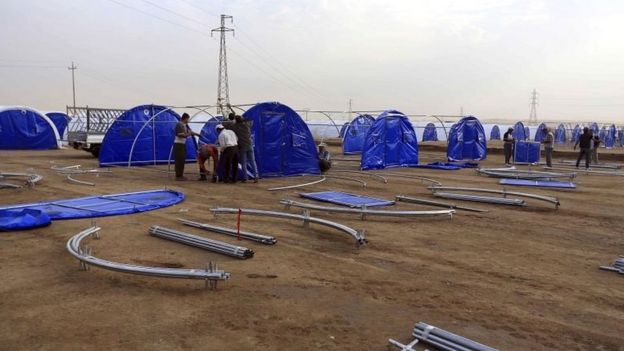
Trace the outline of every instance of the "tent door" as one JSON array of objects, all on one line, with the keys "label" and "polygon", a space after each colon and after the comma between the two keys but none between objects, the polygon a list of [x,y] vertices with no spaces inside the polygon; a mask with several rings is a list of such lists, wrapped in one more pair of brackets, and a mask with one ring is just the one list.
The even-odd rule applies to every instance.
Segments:
[{"label": "tent door", "polygon": [[266,112],[261,115],[261,126],[262,138],[259,144],[259,150],[256,150],[256,154],[261,161],[263,172],[267,174],[281,174],[286,169],[285,160],[286,160],[285,153],[289,149],[286,138],[287,132],[285,117],[284,113],[278,113]]}]

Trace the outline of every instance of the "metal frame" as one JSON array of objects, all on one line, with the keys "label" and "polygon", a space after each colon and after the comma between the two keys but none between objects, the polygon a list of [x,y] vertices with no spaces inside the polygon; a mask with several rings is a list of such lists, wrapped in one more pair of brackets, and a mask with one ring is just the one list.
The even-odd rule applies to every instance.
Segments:
[{"label": "metal frame", "polygon": [[[613,172],[605,171],[587,170],[583,168],[580,168],[576,170],[577,173],[589,175],[595,175],[616,176],[624,176],[624,172],[615,171]],[[570,169],[555,167],[549,167],[551,168],[544,167],[545,169],[560,170],[568,170]]]},{"label": "metal frame", "polygon": [[312,217],[309,216],[309,211],[305,209],[303,215],[272,211],[268,211],[256,209],[234,208],[213,208],[209,210],[216,216],[218,214],[237,214],[239,213],[247,215],[263,216],[299,220],[303,220],[303,227],[308,227],[310,222],[322,225],[336,229],[349,235],[356,240],[356,245],[359,246],[367,243],[368,241],[365,237],[363,230],[356,230],[345,225],[335,222],[323,219]]},{"label": "metal frame", "polygon": [[474,171],[479,175],[484,174],[491,177],[502,178],[522,179],[533,180],[537,179],[546,180],[550,180],[560,178],[568,178],[570,182],[576,177],[576,173],[565,173],[547,172],[527,170],[521,170],[513,169],[509,170],[501,169],[496,169],[478,168]]},{"label": "metal frame", "polygon": [[438,186],[442,186],[442,183],[436,180],[429,178],[421,176],[415,175],[407,175],[398,173],[388,172],[383,172],[383,174],[387,176],[403,178],[410,179],[417,179],[423,181],[427,181]]},{"label": "metal frame", "polygon": [[239,238],[253,241],[268,245],[273,245],[277,243],[277,240],[272,236],[263,235],[245,231],[238,231],[235,229],[226,228],[212,225],[205,223],[201,223],[188,220],[180,218],[178,218],[178,221],[185,225],[205,230],[230,236],[239,237]]},{"label": "metal frame", "polygon": [[396,201],[400,201],[410,203],[426,205],[449,208],[457,210],[462,210],[474,212],[488,212],[488,210],[469,207],[462,206],[458,206],[454,204],[422,199],[406,196],[400,195],[396,195],[395,198]]},{"label": "metal frame", "polygon": [[269,188],[266,190],[270,191],[274,191],[291,189],[303,187],[318,184],[322,182],[326,181],[327,178],[325,176],[321,176],[321,179],[315,181],[299,184],[287,186]]},{"label": "metal frame", "polygon": [[233,245],[223,242],[202,237],[183,232],[154,225],[149,228],[149,234],[156,237],[184,244],[190,246],[230,256],[242,259],[252,258],[254,254],[254,251],[245,247]]},{"label": "metal frame", "polygon": [[[25,178],[25,184],[30,188],[34,187],[36,183],[37,183],[43,179],[43,176],[33,173],[29,173],[7,172],[0,172],[0,179],[5,178]],[[23,186],[16,185],[9,183],[2,183],[4,187],[16,188],[20,188]]]},{"label": "metal frame", "polygon": [[599,269],[618,273],[624,275],[624,256],[619,256],[614,262],[611,266],[600,266]]},{"label": "metal frame", "polygon": [[422,322],[418,322],[413,329],[412,336],[415,338],[432,345],[441,350],[448,351],[500,351],[493,348],[479,343],[469,339],[436,327]]},{"label": "metal frame", "polygon": [[333,170],[330,172],[335,173],[333,172],[349,173],[360,174],[365,175],[382,180],[384,182],[383,183],[387,184],[388,182],[387,178],[378,174],[366,172],[366,171],[345,170],[344,170]]},{"label": "metal frame", "polygon": [[367,183],[364,181],[356,178],[350,177],[337,176],[325,175],[326,178],[331,179],[347,180],[349,181],[361,183],[362,187],[367,187]]},{"label": "metal frame", "polygon": [[427,188],[430,189],[434,196],[440,190],[461,191],[476,192],[489,193],[502,194],[504,199],[509,195],[524,197],[547,202],[551,203],[555,205],[556,209],[560,206],[560,202],[558,198],[554,197],[512,191],[492,189],[473,188],[465,187],[441,186],[431,186]]},{"label": "metal frame", "polygon": [[230,274],[218,269],[211,261],[205,269],[190,269],[151,267],[120,263],[109,261],[92,256],[92,249],[82,245],[82,240],[88,237],[99,239],[99,232],[101,228],[96,226],[92,226],[71,237],[66,244],[66,248],[70,254],[79,260],[81,270],[89,270],[90,265],[105,269],[125,273],[158,277],[171,278],[194,279],[206,280],[206,288],[216,289],[218,280],[229,280]]}]

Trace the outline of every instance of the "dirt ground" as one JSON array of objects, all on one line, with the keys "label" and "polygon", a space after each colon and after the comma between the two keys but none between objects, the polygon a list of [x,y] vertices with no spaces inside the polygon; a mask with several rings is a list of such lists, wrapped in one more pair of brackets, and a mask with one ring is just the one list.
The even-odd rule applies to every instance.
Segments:
[{"label": "dirt ground", "polygon": [[[354,182],[332,179],[308,188],[269,192],[268,187],[311,181],[316,177],[263,179],[257,184],[217,184],[196,182],[196,164],[185,167],[191,181],[177,183],[155,168],[115,168],[110,175],[77,177],[96,182],[96,187],[69,183],[50,169],[53,164],[96,167],[98,161],[83,151],[69,149],[39,152],[0,151],[0,171],[21,171],[31,169],[45,177],[34,189],[0,189],[0,203],[4,205],[98,194],[136,191],[166,187],[184,192],[187,200],[175,206],[141,214],[99,218],[96,223],[103,228],[100,241],[88,240],[96,256],[114,261],[146,265],[200,268],[215,260],[232,278],[214,291],[206,290],[202,281],[166,279],[136,276],[98,269],[79,271],[77,261],[64,249],[68,238],[90,225],[91,220],[56,221],[49,227],[29,231],[0,233],[0,350],[131,350],[251,350],[387,350],[388,337],[408,343],[414,323],[423,321],[502,350],[624,350],[624,276],[598,270],[599,265],[611,263],[624,250],[623,177],[578,175],[578,189],[570,191],[517,188],[513,190],[559,196],[561,209],[534,201],[524,208],[468,203],[464,205],[489,209],[489,213],[458,212],[451,220],[435,218],[402,219],[378,217],[362,221],[354,216],[313,212],[313,216],[330,219],[365,231],[370,244],[357,249],[353,238],[314,224],[306,230],[300,223],[280,219],[242,216],[242,229],[273,235],[279,240],[275,246],[267,246],[182,226],[175,221],[178,216],[235,228],[236,216],[221,215],[214,219],[208,208],[222,206],[283,210],[278,200],[297,197],[301,191],[337,190],[392,199],[399,194],[434,199],[422,181],[391,177],[387,185],[371,177],[354,175],[368,183],[367,189]],[[250,260],[238,260],[148,236],[149,225],[160,225],[252,248],[257,254]],[[477,176],[473,170],[447,171],[393,168],[392,172],[428,176],[448,185],[500,188],[496,179]],[[334,162],[335,169],[356,169],[359,163],[341,159]],[[421,161],[441,159],[444,154],[422,151]],[[484,166],[502,165],[502,155],[492,154]],[[397,203],[395,209],[432,209],[424,206]]]}]

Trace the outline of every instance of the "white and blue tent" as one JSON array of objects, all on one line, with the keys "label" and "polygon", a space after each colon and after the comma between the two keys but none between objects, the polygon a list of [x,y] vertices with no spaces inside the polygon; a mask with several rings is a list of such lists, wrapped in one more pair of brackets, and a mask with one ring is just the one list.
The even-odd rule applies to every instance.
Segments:
[{"label": "white and blue tent", "polygon": [[0,149],[11,150],[35,150],[56,149],[61,147],[59,134],[53,122],[44,114],[34,109],[27,107],[14,106],[10,107],[0,107]]},{"label": "white and blue tent", "polygon": [[529,139],[528,133],[527,130],[524,125],[521,121],[518,121],[513,127],[513,131],[512,135],[516,141],[523,141]]},{"label": "white and blue tent", "polygon": [[541,123],[538,127],[534,137],[534,141],[540,142],[544,140],[545,134],[544,136],[544,131],[546,127],[545,123]]},{"label": "white and blue tent", "polygon": [[375,120],[373,116],[366,114],[362,115],[359,115],[352,120],[348,125],[344,134],[342,148],[343,146],[343,154],[347,155],[350,154],[361,154],[363,148],[366,135]]},{"label": "white and blue tent", "polygon": [[449,134],[449,140],[447,152],[448,161],[477,160],[485,160],[487,156],[487,142],[485,132],[483,127],[479,120],[473,116],[466,116],[453,125]]},{"label": "white and blue tent", "polygon": [[206,121],[201,130],[199,140],[199,145],[206,144],[215,144],[217,140],[218,136],[216,129],[216,126],[220,124],[225,120],[223,116],[219,115],[212,117],[207,121]]},{"label": "white and blue tent", "polygon": [[428,123],[425,127],[423,134],[422,141],[438,141],[437,129],[434,123]]},{"label": "white and blue tent", "polygon": [[53,112],[46,112],[45,114],[54,124],[57,129],[60,139],[63,139],[64,134],[67,127],[71,119],[72,118],[65,113],[63,112],[51,111]]},{"label": "white and blue tent", "polygon": [[559,125],[556,130],[554,135],[555,143],[562,144],[566,142],[567,138],[566,134],[566,130],[564,124],[559,124]]},{"label": "white and blue tent", "polygon": [[374,123],[369,130],[366,137],[362,154],[360,166],[362,170],[373,169],[381,169],[391,167],[408,167],[418,165],[418,145],[415,131],[408,117],[404,114],[395,110],[387,110],[382,113],[376,118]]},{"label": "white and blue tent", "polygon": [[500,129],[498,125],[494,125],[491,130],[490,135],[490,140],[501,140],[501,138]]}]

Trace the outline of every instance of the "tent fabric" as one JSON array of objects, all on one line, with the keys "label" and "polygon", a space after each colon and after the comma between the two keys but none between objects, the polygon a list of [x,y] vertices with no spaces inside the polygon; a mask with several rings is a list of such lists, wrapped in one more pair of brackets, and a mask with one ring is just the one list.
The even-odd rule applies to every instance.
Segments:
[{"label": "tent fabric", "polygon": [[559,125],[555,131],[554,140],[555,138],[555,143],[562,144],[566,142],[566,130],[564,125],[563,124],[559,124]]},{"label": "tent fabric", "polygon": [[101,195],[42,202],[9,206],[0,208],[0,211],[12,211],[28,209],[40,211],[47,215],[52,220],[61,220],[87,218],[130,214],[154,210],[174,205],[184,200],[184,194],[180,192],[169,190],[152,190],[146,191],[117,194]]},{"label": "tent fabric", "polygon": [[380,114],[370,128],[365,139],[360,166],[362,170],[373,169],[381,169],[389,167],[408,167],[418,165],[418,145],[415,132],[411,123],[406,115],[396,110],[387,110]]},{"label": "tent fabric", "polygon": [[581,126],[577,124],[574,128],[572,132],[571,141],[572,143],[576,143],[579,139],[580,136],[582,132],[582,130]]},{"label": "tent fabric", "polygon": [[54,124],[58,132],[60,139],[63,139],[64,134],[68,124],[71,119],[66,113],[62,112],[46,112],[45,114]]},{"label": "tent fabric", "polygon": [[361,207],[384,206],[393,205],[395,201],[390,201],[382,199],[370,197],[362,195],[348,193],[335,191],[323,191],[325,192],[303,193],[298,194],[304,198],[327,202],[350,207]]},{"label": "tent fabric", "polygon": [[[151,105],[140,105],[126,111],[114,121],[104,137],[99,154],[99,166],[125,166],[129,164],[133,166],[164,164],[172,163],[174,159],[172,150],[175,136],[175,127],[181,118],[176,112],[165,106]],[[197,154],[197,145],[194,138],[187,138],[186,145],[186,162],[195,161]]]},{"label": "tent fabric", "polygon": [[320,174],[317,149],[312,135],[308,127],[301,117],[291,108],[278,102],[265,102],[256,104],[244,113],[243,117],[253,121],[252,132],[252,140],[254,144],[254,151],[260,177],[287,176],[309,174]]},{"label": "tent fabric", "polygon": [[572,182],[550,181],[535,180],[515,179],[505,179],[500,179],[499,184],[504,185],[527,186],[549,188],[559,188],[572,189],[576,188],[576,184]]},{"label": "tent fabric", "polygon": [[617,134],[618,135],[617,140],[617,145],[621,147],[624,145],[624,127],[621,127]]},{"label": "tent fabric", "polygon": [[425,127],[423,134],[422,142],[423,141],[438,141],[437,130],[437,129],[434,123],[428,123]]},{"label": "tent fabric", "polygon": [[608,132],[607,128],[603,126],[601,130],[600,128],[599,137],[602,142],[601,141],[600,147],[606,147],[606,140]]},{"label": "tent fabric", "polygon": [[40,210],[24,208],[26,209],[16,209],[0,210],[0,231],[13,231],[24,230],[47,226],[51,224],[51,220],[48,215]]},{"label": "tent fabric", "polygon": [[617,137],[617,129],[615,125],[611,125],[607,131],[604,141],[604,143],[607,148],[613,148],[615,145]]},{"label": "tent fabric", "polygon": [[216,126],[220,124],[225,120],[223,116],[218,115],[210,118],[203,126],[200,133],[199,142],[200,145],[205,144],[215,144],[218,138],[218,135],[216,131]]},{"label": "tent fabric", "polygon": [[598,123],[594,122],[592,123],[591,123],[589,127],[592,131],[594,135],[599,135],[600,131],[600,129]]},{"label": "tent fabric", "polygon": [[347,155],[352,154],[361,154],[363,148],[366,135],[375,120],[373,116],[366,114],[364,115],[359,115],[351,121],[345,131],[343,141],[343,154]]},{"label": "tent fabric", "polygon": [[514,159],[514,163],[535,163],[539,162],[540,158],[540,148],[541,144],[538,142],[523,141],[519,141],[515,143]]},{"label": "tent fabric", "polygon": [[523,141],[528,139],[528,135],[527,135],[525,127],[523,123],[519,121],[513,127],[513,131],[512,135],[516,141]]},{"label": "tent fabric", "polygon": [[437,162],[433,162],[431,163],[414,166],[412,167],[419,168],[429,169],[448,170],[459,170],[463,168],[462,166],[451,163]]},{"label": "tent fabric", "polygon": [[534,137],[534,141],[539,142],[543,141],[545,136],[544,134],[544,130],[546,127],[547,126],[543,123],[541,123],[538,127],[536,133]]},{"label": "tent fabric", "polygon": [[525,126],[525,133],[526,139],[524,140],[530,140],[530,128],[527,126]]},{"label": "tent fabric", "polygon": [[494,125],[490,133],[490,140],[501,140],[501,138],[500,129],[498,125]]},{"label": "tent fabric", "polygon": [[341,127],[339,133],[339,138],[344,138],[346,131],[349,126],[350,123],[349,122],[345,122]]},{"label": "tent fabric", "polygon": [[27,107],[13,106],[15,107],[0,107],[0,149],[9,150],[44,150],[61,148],[59,133],[50,118],[34,109]]},{"label": "tent fabric", "polygon": [[487,156],[487,143],[485,133],[483,127],[478,119],[473,116],[466,116],[452,126],[449,135],[449,141],[447,151],[447,156],[449,161],[476,160],[485,160]]}]

